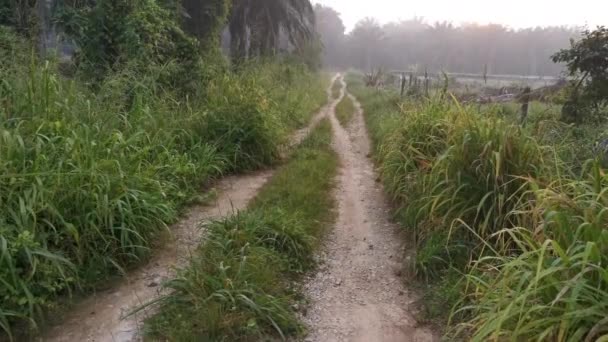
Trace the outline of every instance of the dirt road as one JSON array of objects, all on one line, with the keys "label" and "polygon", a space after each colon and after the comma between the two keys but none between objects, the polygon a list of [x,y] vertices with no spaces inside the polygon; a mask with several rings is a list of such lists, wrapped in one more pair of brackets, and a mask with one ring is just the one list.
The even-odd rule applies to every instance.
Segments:
[{"label": "dirt road", "polygon": [[219,218],[236,210],[244,208],[271,175],[271,171],[266,171],[244,176],[223,178],[218,185],[219,196],[213,204],[208,206],[197,206],[190,208],[188,213],[179,223],[172,227],[173,238],[159,250],[148,264],[127,275],[119,285],[107,291],[95,294],[79,304],[68,314],[64,323],[51,329],[43,341],[68,342],[77,341],[90,342],[113,341],[131,341],[135,338],[145,312],[123,319],[131,310],[148,302],[159,295],[162,281],[171,277],[174,273],[174,269],[187,263],[189,257],[199,244],[203,235],[199,225],[203,222]]},{"label": "dirt road", "polygon": [[[208,206],[201,205],[192,207],[180,222],[171,227],[172,239],[156,249],[153,257],[149,262],[129,274],[117,284],[106,291],[91,296],[74,307],[65,317],[62,324],[53,327],[40,338],[41,341],[58,342],[128,342],[140,340],[139,333],[144,318],[151,312],[143,310],[136,315],[126,316],[137,308],[159,297],[163,281],[172,277],[176,268],[186,265],[192,252],[200,243],[205,233],[200,227],[202,222],[218,219],[245,208],[249,202],[272,175],[272,170],[247,175],[233,176],[222,179],[217,186],[218,198]],[[294,133],[290,141],[291,146],[296,145],[309,134],[312,129],[335,105],[335,99],[331,99],[331,84],[327,91],[329,102],[313,118],[309,126]]]},{"label": "dirt road", "polygon": [[369,156],[370,146],[360,105],[356,100],[356,112],[347,130],[341,127],[332,108],[330,116],[334,130],[334,144],[341,161],[341,172],[335,196],[338,204],[338,217],[336,225],[330,235],[325,247],[325,262],[316,275],[307,281],[305,287],[311,305],[304,318],[309,327],[309,334],[304,341],[327,342],[332,341],[378,342],[435,341],[433,334],[423,327],[419,327],[413,315],[414,295],[408,291],[401,276],[401,268],[403,264],[404,250],[397,232],[398,228],[390,220],[390,209]]}]

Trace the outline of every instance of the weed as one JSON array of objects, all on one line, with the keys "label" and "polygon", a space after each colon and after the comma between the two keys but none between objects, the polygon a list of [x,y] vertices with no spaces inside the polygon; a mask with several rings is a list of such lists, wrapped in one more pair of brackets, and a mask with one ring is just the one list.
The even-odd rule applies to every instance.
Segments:
[{"label": "weed", "polygon": [[354,114],[355,110],[354,104],[349,96],[344,96],[341,100],[336,107],[336,116],[342,126],[346,127],[351,120]]}]

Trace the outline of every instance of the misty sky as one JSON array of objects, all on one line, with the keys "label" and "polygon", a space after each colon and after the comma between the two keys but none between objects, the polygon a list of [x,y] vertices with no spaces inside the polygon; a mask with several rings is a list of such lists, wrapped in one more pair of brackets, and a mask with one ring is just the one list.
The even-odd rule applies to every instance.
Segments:
[{"label": "misty sky", "polygon": [[312,0],[313,3],[318,3],[332,7],[342,14],[342,18],[349,32],[359,19],[369,16],[377,18],[381,23],[403,19],[407,19],[416,16],[423,17],[430,22],[447,20],[455,24],[473,22],[484,23],[497,23],[517,28],[536,26],[558,25],[581,26],[586,24],[592,27],[602,24],[608,26],[608,0],[458,0]]}]

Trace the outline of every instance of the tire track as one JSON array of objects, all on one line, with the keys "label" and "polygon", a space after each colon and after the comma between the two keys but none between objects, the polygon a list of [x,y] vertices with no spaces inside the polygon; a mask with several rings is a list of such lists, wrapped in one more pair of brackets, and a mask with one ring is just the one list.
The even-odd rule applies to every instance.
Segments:
[{"label": "tire track", "polygon": [[[342,127],[335,116],[335,108],[331,108],[331,119],[334,132],[334,145],[341,161],[341,170],[335,195],[339,209],[337,222],[327,241],[325,263],[317,274],[310,279],[305,286],[311,305],[304,319],[310,328],[309,334],[305,341],[359,341],[363,342],[400,341],[437,341],[430,330],[419,326],[414,317],[415,295],[405,287],[401,272],[405,250],[401,243],[402,239],[398,234],[398,226],[390,221],[390,207],[380,184],[376,182],[377,176],[370,158],[370,145],[360,104],[350,95],[354,101],[356,110],[348,130]],[[343,85],[341,97],[346,96],[344,80],[340,79]]]},{"label": "tire track", "polygon": [[[152,313],[155,308],[151,306],[133,315],[128,315],[135,309],[158,298],[162,293],[162,281],[173,278],[176,269],[186,265],[193,253],[204,237],[204,230],[200,228],[202,223],[216,220],[245,208],[261,188],[273,174],[275,170],[267,170],[251,174],[226,177],[220,180],[216,187],[218,195],[215,201],[209,205],[199,205],[191,207],[180,221],[171,227],[171,238],[160,246],[153,247],[155,252],[150,261],[128,274],[108,290],[93,294],[73,307],[62,319],[62,323],[51,328],[37,340],[53,342],[124,342],[140,340],[139,333],[144,319]],[[309,126],[294,133],[290,140],[290,146],[298,145],[335,105],[336,100],[331,97],[331,86],[337,78],[335,75],[327,91],[329,102],[313,118]]]}]

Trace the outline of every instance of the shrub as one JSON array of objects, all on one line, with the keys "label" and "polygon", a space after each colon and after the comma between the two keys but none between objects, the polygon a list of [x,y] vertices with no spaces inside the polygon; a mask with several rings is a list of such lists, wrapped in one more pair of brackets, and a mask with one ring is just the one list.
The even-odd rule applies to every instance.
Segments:
[{"label": "shrub", "polygon": [[75,40],[77,47],[76,61],[84,75],[97,83],[113,72],[126,68],[140,74],[151,72],[158,75],[159,84],[170,89],[193,92],[200,83],[203,75],[202,59],[199,53],[199,42],[182,31],[173,13],[152,0],[109,1],[103,0],[89,6],[83,6],[79,8],[65,7],[60,20],[68,35]]},{"label": "shrub", "polygon": [[569,122],[580,122],[590,119],[599,119],[592,117],[593,113],[597,116],[602,113],[601,108],[606,106],[608,97],[608,28],[600,26],[595,30],[584,29],[581,40],[571,42],[571,48],[561,50],[552,57],[554,62],[566,63],[570,76],[574,78],[569,89],[569,97],[564,105],[562,113],[562,120]]}]

